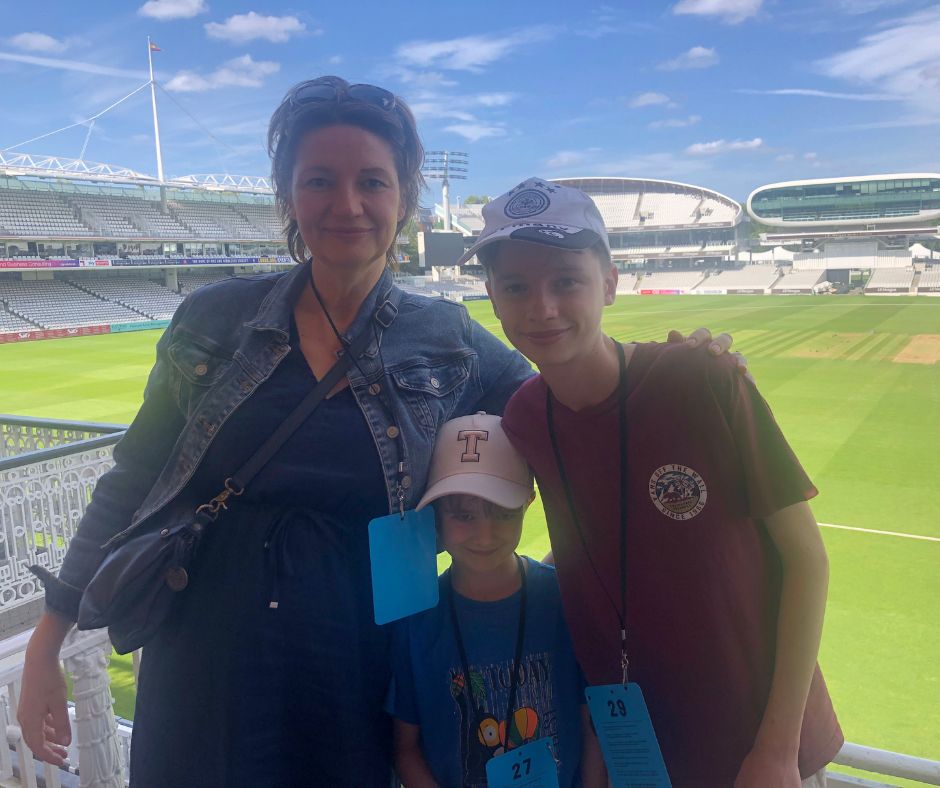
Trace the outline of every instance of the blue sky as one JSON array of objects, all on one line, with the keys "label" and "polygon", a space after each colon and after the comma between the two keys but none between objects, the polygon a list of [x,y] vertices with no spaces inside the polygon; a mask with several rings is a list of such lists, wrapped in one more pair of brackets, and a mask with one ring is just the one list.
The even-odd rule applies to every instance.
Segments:
[{"label": "blue sky", "polygon": [[[673,179],[710,187],[742,200],[757,185],[779,180],[886,172],[940,171],[940,3],[905,0],[680,0],[674,3],[508,2],[335,2],[299,5],[273,0],[101,0],[76,10],[75,2],[47,0],[8,7],[0,40],[0,78],[4,108],[0,149],[95,115],[147,80],[146,38],[149,34],[162,51],[154,54],[165,170],[170,177],[194,173],[268,174],[264,137],[268,117],[289,85],[326,72],[386,86],[413,105],[426,147],[469,152],[470,179],[452,186],[452,195],[498,194],[528,176],[611,175]],[[156,173],[148,90],[143,90],[95,121],[83,158]],[[31,153],[78,157],[89,129],[84,125],[16,148]]]}]

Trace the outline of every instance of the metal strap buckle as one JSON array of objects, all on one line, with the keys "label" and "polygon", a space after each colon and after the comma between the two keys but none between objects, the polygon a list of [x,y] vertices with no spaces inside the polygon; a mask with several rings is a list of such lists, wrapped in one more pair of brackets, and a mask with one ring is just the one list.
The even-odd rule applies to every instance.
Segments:
[{"label": "metal strap buckle", "polygon": [[197,513],[207,513],[214,520],[222,509],[227,510],[227,502],[230,496],[239,496],[244,492],[244,488],[236,482],[230,477],[224,481],[224,489],[207,503],[199,506],[196,510]]},{"label": "metal strap buckle", "polygon": [[375,321],[384,328],[387,329],[398,315],[398,308],[387,299],[376,309],[375,317]]}]

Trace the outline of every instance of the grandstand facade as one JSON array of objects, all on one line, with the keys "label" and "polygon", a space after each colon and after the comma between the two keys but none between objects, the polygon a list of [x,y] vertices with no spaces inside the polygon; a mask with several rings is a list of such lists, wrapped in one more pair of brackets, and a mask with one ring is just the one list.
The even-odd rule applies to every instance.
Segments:
[{"label": "grandstand facade", "polygon": [[[866,278],[864,292],[872,294],[934,293],[927,286],[922,289],[921,279],[929,272],[933,254],[919,242],[937,245],[940,217],[940,173],[904,173],[793,181],[765,185],[753,190],[745,205],[763,245],[783,245],[792,252],[792,271],[812,275],[823,271],[831,281],[849,282],[858,273]],[[917,264],[913,248],[927,252],[932,256]]]},{"label": "grandstand facade", "polygon": [[264,179],[223,176],[192,176],[161,184],[146,176],[117,168],[83,162],[4,155],[0,161],[0,342],[139,329],[165,326],[186,293],[194,287],[216,279],[291,265],[270,188]]},{"label": "grandstand facade", "polygon": [[698,262],[702,265],[715,265],[731,260],[739,246],[738,229],[744,216],[742,206],[732,199],[707,188],[666,180],[602,177],[556,178],[556,182],[579,189],[590,195],[597,205],[607,227],[613,258],[626,264],[641,265],[648,262],[671,263]]},{"label": "grandstand facade", "polygon": [[863,176],[847,178],[793,181],[762,186],[752,192],[747,201],[747,211],[755,221],[773,228],[812,228],[823,229],[845,227],[872,229],[887,227],[935,228],[940,216],[940,174],[923,173]]},{"label": "grandstand facade", "polygon": [[88,183],[58,179],[13,177],[0,173],[0,256],[4,259],[57,257],[67,259],[115,256],[120,257],[158,256],[183,257],[218,256],[239,257],[287,255],[281,227],[271,194],[214,190],[196,187],[160,187],[147,183]]}]

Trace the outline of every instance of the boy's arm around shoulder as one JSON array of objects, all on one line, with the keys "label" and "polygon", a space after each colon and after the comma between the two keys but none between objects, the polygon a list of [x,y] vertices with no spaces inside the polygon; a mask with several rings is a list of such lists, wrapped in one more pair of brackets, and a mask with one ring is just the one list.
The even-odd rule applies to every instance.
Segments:
[{"label": "boy's arm around shoulder", "polygon": [[782,569],[781,593],[778,611],[775,661],[770,693],[752,750],[742,764],[734,786],[738,788],[766,787],[798,788],[801,781],[798,765],[800,737],[805,706],[816,665],[828,590],[828,559],[818,526],[808,503],[803,500],[765,517],[766,527],[780,558]]}]

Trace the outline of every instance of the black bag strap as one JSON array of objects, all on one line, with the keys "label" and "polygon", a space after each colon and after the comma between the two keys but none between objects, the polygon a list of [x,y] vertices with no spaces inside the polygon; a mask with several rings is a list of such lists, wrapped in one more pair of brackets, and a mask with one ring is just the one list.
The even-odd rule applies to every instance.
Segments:
[{"label": "black bag strap", "polygon": [[262,445],[236,472],[225,480],[223,490],[209,502],[198,507],[197,513],[212,520],[216,518],[220,509],[225,509],[227,500],[232,496],[240,496],[246,487],[299,427],[307,419],[347,372],[352,363],[364,353],[374,335],[373,321],[387,330],[397,316],[402,291],[393,285],[386,293],[382,301],[373,314],[372,318],[355,339],[342,350],[337,361]]}]

